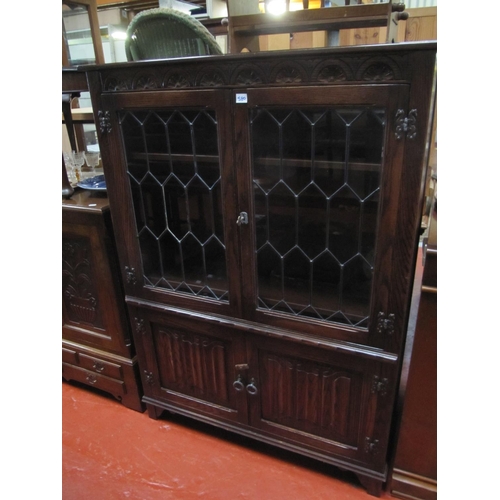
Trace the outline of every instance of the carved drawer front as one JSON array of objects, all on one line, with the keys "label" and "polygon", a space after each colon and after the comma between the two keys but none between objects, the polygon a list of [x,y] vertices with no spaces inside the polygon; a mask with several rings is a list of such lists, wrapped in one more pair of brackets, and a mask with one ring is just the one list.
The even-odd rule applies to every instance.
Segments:
[{"label": "carved drawer front", "polygon": [[92,371],[112,378],[123,379],[123,374],[122,369],[120,365],[108,362],[94,357],[88,356],[84,354],[80,354],[79,357],[80,365],[81,367]]},{"label": "carved drawer front", "polygon": [[93,371],[87,370],[63,362],[62,367],[63,378],[67,380],[75,380],[97,388],[109,393],[119,399],[127,392],[124,382],[98,374]]}]

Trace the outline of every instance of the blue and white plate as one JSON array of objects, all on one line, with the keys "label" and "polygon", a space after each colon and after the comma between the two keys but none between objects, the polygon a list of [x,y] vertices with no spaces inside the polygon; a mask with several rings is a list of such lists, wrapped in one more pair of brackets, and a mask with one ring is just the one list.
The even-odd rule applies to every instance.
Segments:
[{"label": "blue and white plate", "polygon": [[87,179],[77,183],[77,186],[84,189],[96,191],[106,191],[106,183],[104,175],[97,175],[97,176]]}]

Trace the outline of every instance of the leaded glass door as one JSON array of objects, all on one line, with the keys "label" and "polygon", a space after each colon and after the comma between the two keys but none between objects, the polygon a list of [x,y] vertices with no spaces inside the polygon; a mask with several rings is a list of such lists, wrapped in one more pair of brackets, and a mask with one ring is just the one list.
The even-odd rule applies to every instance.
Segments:
[{"label": "leaded glass door", "polygon": [[112,108],[110,129],[117,156],[111,159],[113,166],[110,195],[120,199],[117,205],[128,209],[114,214],[120,221],[125,234],[121,234],[125,248],[122,249],[128,292],[134,296],[185,307],[237,315],[239,276],[238,254],[230,240],[235,228],[226,222],[235,218],[236,198],[230,167],[230,153],[221,138],[228,135],[223,93],[214,91],[177,92],[126,93],[103,97],[105,109]]},{"label": "leaded glass door", "polygon": [[240,160],[248,162],[246,183],[248,195],[240,198],[241,210],[248,212],[249,225],[239,228],[245,252],[243,262],[248,263],[244,277],[254,281],[245,287],[246,295],[244,301],[247,313],[253,319],[270,324],[343,339],[369,343],[370,331],[376,333],[377,312],[387,313],[391,303],[391,294],[397,293],[398,283],[390,280],[391,240],[396,232],[398,202],[397,187],[401,169],[401,152],[405,141],[398,141],[391,130],[396,112],[406,101],[406,87],[393,85],[376,88],[360,86],[349,87],[248,90],[246,105],[235,105],[238,125],[247,131],[248,155]]}]

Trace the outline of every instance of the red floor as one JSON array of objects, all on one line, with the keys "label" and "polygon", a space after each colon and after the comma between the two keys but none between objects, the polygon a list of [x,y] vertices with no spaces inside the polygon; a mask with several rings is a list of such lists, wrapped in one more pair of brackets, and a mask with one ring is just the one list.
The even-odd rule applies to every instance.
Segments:
[{"label": "red floor", "polygon": [[[164,414],[160,420],[149,419],[147,412],[142,414],[124,407],[110,396],[76,383],[62,383],[62,500],[112,500],[117,499],[148,500],[192,500],[201,498],[205,500],[245,499],[254,500],[367,500],[376,498],[368,495],[353,473],[341,471],[331,466],[312,460],[178,416]],[[419,296],[418,284],[421,277],[421,249],[419,254],[405,360],[405,366],[409,360]],[[406,377],[406,366],[402,372],[403,387]],[[394,498],[384,491],[382,499]]]},{"label": "red floor", "polygon": [[[147,412],[141,414],[127,408],[111,398],[79,385],[63,382],[62,389],[63,428],[62,441],[62,500],[110,500],[127,498],[137,500],[175,499],[182,500],[200,499],[211,500],[237,499],[280,500],[367,500],[371,498],[353,475],[322,463],[308,459],[176,416],[163,416],[158,420],[149,419]],[[382,498],[394,498],[383,492]]]}]

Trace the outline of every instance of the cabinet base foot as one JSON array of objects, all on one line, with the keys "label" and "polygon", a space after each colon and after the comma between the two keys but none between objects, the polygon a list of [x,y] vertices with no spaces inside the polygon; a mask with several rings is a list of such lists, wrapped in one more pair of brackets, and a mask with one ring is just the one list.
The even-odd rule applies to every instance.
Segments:
[{"label": "cabinet base foot", "polygon": [[361,483],[365,488],[368,494],[376,497],[380,497],[381,495],[384,482],[383,480],[371,477],[357,473],[356,475]]},{"label": "cabinet base foot", "polygon": [[149,403],[146,403],[147,410],[148,412],[148,416],[153,419],[156,420],[160,418],[164,410],[156,406]]}]

